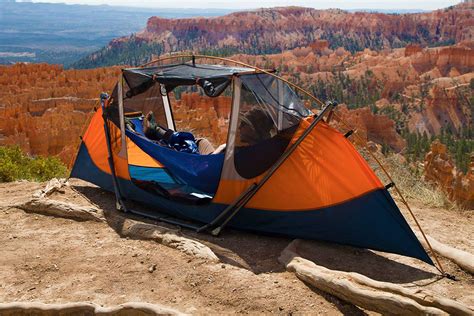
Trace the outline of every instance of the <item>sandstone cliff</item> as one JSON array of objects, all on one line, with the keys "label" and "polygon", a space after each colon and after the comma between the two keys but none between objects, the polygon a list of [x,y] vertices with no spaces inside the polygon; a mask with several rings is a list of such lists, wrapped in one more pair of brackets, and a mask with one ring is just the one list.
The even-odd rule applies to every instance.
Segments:
[{"label": "sandstone cliff", "polygon": [[119,72],[118,68],[106,68],[84,71],[70,70],[66,71],[57,65],[37,64],[19,64],[12,66],[0,66],[0,118],[0,145],[10,145],[17,144],[25,151],[34,155],[59,155],[64,162],[68,163],[73,156],[77,147],[82,130],[90,114],[97,102],[98,94],[102,91],[110,91]]},{"label": "sandstone cliff", "polygon": [[131,36],[112,40],[107,47],[87,57],[76,65],[82,67],[93,67],[111,65],[111,62],[130,64],[144,62],[150,58],[151,53],[159,54],[186,50],[190,51],[226,54],[240,52],[254,54],[264,54],[281,52],[286,50],[309,45],[316,40],[327,40],[330,48],[342,47],[353,52],[368,48],[378,50],[405,46],[410,43],[429,45],[451,44],[474,39],[474,20],[472,4],[462,4],[448,8],[427,13],[407,14],[387,14],[363,12],[350,13],[342,10],[320,10],[298,7],[273,8],[233,13],[225,16],[208,18],[169,19],[158,17],[151,17],[148,21],[145,29]]},{"label": "sandstone cliff", "polygon": [[348,110],[346,106],[340,105],[337,109],[338,118],[335,118],[336,124],[339,130],[347,132],[348,128],[338,121],[339,117],[346,122],[357,131],[358,135],[367,142],[372,141],[379,144],[387,144],[393,151],[398,152],[402,151],[405,148],[406,144],[405,140],[396,132],[395,126],[395,122],[385,115],[379,115],[373,114],[369,108],[363,108],[352,110]]},{"label": "sandstone cliff", "polygon": [[470,209],[474,209],[474,155],[471,156],[471,161],[469,167],[468,172],[465,174],[457,170],[449,154],[448,154],[446,146],[437,141],[434,141],[431,146],[430,152],[426,155],[424,165],[425,175],[425,179],[437,185],[448,194],[448,197],[456,201],[461,205]]},{"label": "sandstone cliff", "polygon": [[[472,123],[471,99],[474,95],[471,83],[474,79],[474,51],[471,47],[473,42],[465,42],[459,45],[431,48],[424,48],[418,45],[412,45],[406,48],[381,51],[364,50],[363,52],[351,53],[342,48],[331,50],[318,43],[277,54],[261,56],[245,55],[236,55],[232,58],[263,67],[279,69],[284,76],[308,88],[317,94],[322,89],[326,96],[340,101],[351,101],[350,107],[364,107],[372,104],[358,101],[353,96],[357,94],[372,93],[368,98],[382,113],[395,111],[402,117],[410,131],[438,135],[442,127],[457,130]],[[370,82],[362,82],[370,79]],[[336,89],[342,91],[330,91]]]}]

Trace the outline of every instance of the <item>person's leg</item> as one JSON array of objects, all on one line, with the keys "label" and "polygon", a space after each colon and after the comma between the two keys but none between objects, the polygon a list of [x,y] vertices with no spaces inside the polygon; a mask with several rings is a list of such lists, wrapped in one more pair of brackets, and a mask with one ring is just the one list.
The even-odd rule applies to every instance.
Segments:
[{"label": "person's leg", "polygon": [[198,138],[196,141],[199,151],[200,154],[205,155],[212,154],[215,150],[214,146],[212,145],[208,139],[204,138]]}]

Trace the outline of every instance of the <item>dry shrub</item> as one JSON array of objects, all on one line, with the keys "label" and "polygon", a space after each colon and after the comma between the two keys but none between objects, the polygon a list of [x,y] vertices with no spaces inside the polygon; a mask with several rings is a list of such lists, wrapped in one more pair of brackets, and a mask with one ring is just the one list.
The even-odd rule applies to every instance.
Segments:
[{"label": "dry shrub", "polygon": [[[404,157],[399,154],[389,154],[385,156],[378,152],[374,154],[379,160],[390,175],[392,179],[408,202],[413,202],[420,203],[425,206],[432,207],[446,208],[450,209],[459,208],[454,202],[450,201],[445,193],[439,188],[424,180],[423,175],[423,169],[421,164],[413,165],[407,163]],[[358,150],[369,163],[372,168],[384,184],[388,184],[390,181],[379,165],[375,162],[365,150]],[[393,188],[389,190],[394,199],[400,201],[401,199]]]}]

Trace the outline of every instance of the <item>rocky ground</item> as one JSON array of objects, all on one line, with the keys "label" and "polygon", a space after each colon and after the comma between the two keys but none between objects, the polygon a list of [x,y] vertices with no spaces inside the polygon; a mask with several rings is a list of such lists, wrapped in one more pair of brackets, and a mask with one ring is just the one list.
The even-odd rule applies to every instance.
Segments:
[{"label": "rocky ground", "polygon": [[[2,254],[0,258],[0,302],[38,302],[49,303],[88,302],[108,306],[134,301],[161,304],[186,313],[201,314],[215,313],[274,314],[359,314],[371,313],[317,290],[299,280],[278,263],[277,258],[291,240],[257,235],[228,230],[217,238],[206,235],[198,235],[187,230],[178,231],[175,227],[132,216],[125,217],[114,211],[114,196],[82,181],[72,180],[72,185],[52,194],[49,198],[99,208],[103,221],[82,221],[24,211],[15,206],[31,198],[32,194],[45,184],[26,182],[0,184],[0,242]],[[438,277],[434,268],[413,259],[358,249],[308,241],[300,250],[303,256],[327,268],[360,273],[377,280],[402,284],[410,288],[426,289],[474,307],[474,278],[446,259],[440,259],[447,272],[456,275],[457,281]],[[414,209],[427,233],[442,242],[474,253],[472,212],[424,208],[417,205]],[[151,240],[145,240],[132,234],[124,234],[124,222],[131,219],[167,228],[173,233],[193,240],[210,248],[218,257],[219,261],[194,256]]]}]

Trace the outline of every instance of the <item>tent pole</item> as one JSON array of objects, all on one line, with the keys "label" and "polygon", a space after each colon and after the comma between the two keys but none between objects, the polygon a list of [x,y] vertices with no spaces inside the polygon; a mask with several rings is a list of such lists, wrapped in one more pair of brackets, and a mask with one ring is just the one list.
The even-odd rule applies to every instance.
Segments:
[{"label": "tent pole", "polygon": [[[391,183],[393,183],[393,186],[400,197],[403,203],[407,208],[413,219],[416,225],[420,231],[432,254],[438,266],[435,266],[438,271],[444,276],[451,277],[450,275],[445,272],[442,266],[436,253],[433,249],[430,243],[417,219],[408,203],[389,173],[378,158],[370,151],[362,138],[359,134],[355,133],[354,135],[361,143],[364,148],[374,160],[380,167]],[[345,120],[340,116],[335,113],[339,121],[343,123],[346,127],[351,128]]]},{"label": "tent pole", "polygon": [[108,159],[109,167],[111,171],[112,179],[116,201],[116,209],[122,211],[127,212],[126,208],[121,195],[115,171],[113,156],[111,145],[110,134],[106,115],[105,102],[109,99],[109,95],[103,92],[100,96],[100,100],[103,113],[104,125],[104,130],[105,134],[108,153]]},{"label": "tent pole", "polygon": [[211,222],[198,229],[198,232],[214,227],[223,219],[222,223],[211,231],[212,235],[217,236],[231,219],[238,213],[241,208],[245,206],[258,191],[271,177],[301,143],[311,132],[315,127],[323,118],[326,113],[331,111],[337,104],[334,102],[328,102],[321,112],[305,130],[302,134],[291,146],[288,150],[284,152],[277,161],[268,171],[263,178],[259,182],[252,185],[219,215]]}]

